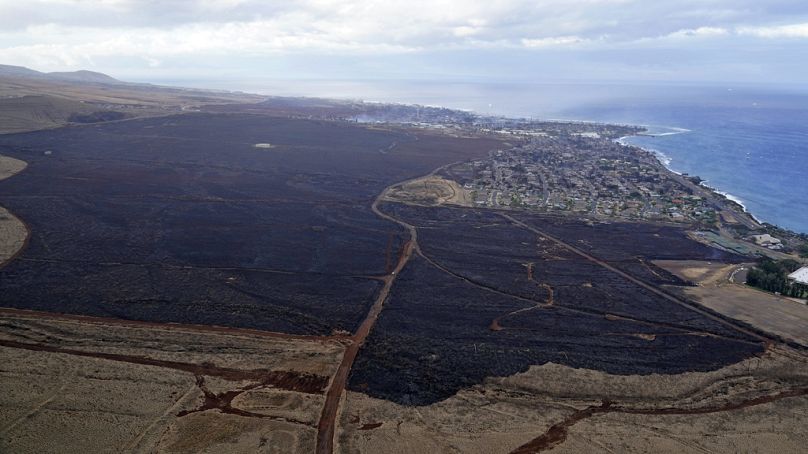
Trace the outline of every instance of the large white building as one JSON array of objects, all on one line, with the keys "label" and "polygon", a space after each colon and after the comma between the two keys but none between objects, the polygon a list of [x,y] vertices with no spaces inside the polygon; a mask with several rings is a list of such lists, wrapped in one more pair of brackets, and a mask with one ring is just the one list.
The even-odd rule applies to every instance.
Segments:
[{"label": "large white building", "polygon": [[805,285],[808,285],[808,265],[799,269],[788,275],[788,279],[797,283]]},{"label": "large white building", "polygon": [[782,249],[782,244],[781,240],[772,236],[768,234],[762,234],[760,235],[752,235],[751,239],[752,238],[756,244],[770,249],[777,250]]}]

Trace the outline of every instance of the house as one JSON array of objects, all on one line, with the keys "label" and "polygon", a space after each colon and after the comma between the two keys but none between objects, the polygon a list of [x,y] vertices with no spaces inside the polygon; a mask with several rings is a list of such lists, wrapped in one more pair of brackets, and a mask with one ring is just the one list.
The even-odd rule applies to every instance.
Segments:
[{"label": "house", "polygon": [[808,265],[800,268],[787,276],[789,280],[795,283],[804,285],[808,285]]},{"label": "house", "polygon": [[754,235],[751,237],[756,244],[770,249],[782,249],[781,240],[774,237],[768,234],[763,234],[761,235]]}]

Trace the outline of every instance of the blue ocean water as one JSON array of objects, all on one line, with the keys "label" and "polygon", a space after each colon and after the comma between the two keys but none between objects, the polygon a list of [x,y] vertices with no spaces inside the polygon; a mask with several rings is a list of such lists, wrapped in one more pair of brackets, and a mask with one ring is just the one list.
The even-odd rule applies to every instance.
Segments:
[{"label": "blue ocean water", "polygon": [[623,104],[613,101],[607,104],[579,106],[568,111],[565,116],[580,116],[605,121],[649,125],[649,132],[655,136],[629,137],[626,142],[657,151],[670,169],[702,177],[706,184],[740,202],[758,219],[808,234],[808,94],[713,88],[709,90],[688,91],[692,96],[634,99]]},{"label": "blue ocean water", "polygon": [[772,88],[720,86],[698,87],[694,86],[650,84],[637,85],[585,83],[502,83],[455,81],[408,81],[254,80],[221,87],[275,95],[314,96],[434,105],[474,111],[483,114],[550,119],[567,119],[647,125],[655,137],[631,137],[627,142],[658,151],[672,170],[702,177],[712,187],[738,200],[758,219],[808,234],[808,88]]}]

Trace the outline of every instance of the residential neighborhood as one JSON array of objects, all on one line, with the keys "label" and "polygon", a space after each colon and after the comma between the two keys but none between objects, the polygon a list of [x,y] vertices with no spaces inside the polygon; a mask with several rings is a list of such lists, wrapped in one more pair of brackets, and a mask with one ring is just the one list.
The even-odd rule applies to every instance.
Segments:
[{"label": "residential neighborhood", "polygon": [[599,137],[596,132],[550,135],[531,134],[523,145],[511,149],[492,152],[488,159],[479,160],[453,168],[451,173],[464,177],[464,188],[472,193],[476,205],[483,207],[517,207],[531,210],[584,213],[594,216],[704,223],[710,226],[716,222],[716,212],[703,198],[671,176],[650,152],[624,146],[613,140]]}]

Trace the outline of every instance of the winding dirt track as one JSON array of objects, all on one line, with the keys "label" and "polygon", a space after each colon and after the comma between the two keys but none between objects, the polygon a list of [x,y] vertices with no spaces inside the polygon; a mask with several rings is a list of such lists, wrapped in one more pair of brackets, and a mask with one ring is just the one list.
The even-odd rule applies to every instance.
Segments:
[{"label": "winding dirt track", "polygon": [[696,415],[723,412],[747,408],[764,404],[787,398],[799,397],[808,395],[808,387],[790,389],[774,394],[770,394],[724,404],[692,408],[665,407],[661,408],[635,408],[620,406],[613,406],[608,400],[604,400],[601,405],[588,407],[574,412],[562,421],[551,426],[544,434],[513,450],[510,454],[532,454],[552,449],[566,440],[570,427],[581,421],[598,415],[610,413],[617,413],[639,415]]},{"label": "winding dirt track", "polygon": [[238,381],[249,380],[258,381],[264,385],[270,385],[282,389],[312,394],[321,394],[327,382],[327,378],[317,375],[287,371],[272,371],[264,369],[253,369],[249,370],[221,367],[208,363],[199,364],[157,359],[141,356],[100,352],[72,349],[40,344],[26,343],[9,340],[0,339],[0,346],[32,351],[65,354],[80,357],[95,358],[127,363],[159,367],[177,370],[193,374],[197,376],[208,376],[221,378],[230,381]]},{"label": "winding dirt track", "polygon": [[534,305],[513,311],[498,317],[493,320],[489,328],[492,331],[500,331],[508,328],[503,328],[500,323],[502,319],[521,313],[541,308],[553,306],[553,294],[554,296],[553,288],[549,285],[545,283],[538,283],[533,277],[533,270],[534,264],[531,263],[526,264],[528,281],[532,282],[547,291],[548,295],[546,301],[543,303],[538,302]]},{"label": "winding dirt track", "polygon": [[552,241],[562,247],[618,275],[667,300],[689,309],[722,324],[757,340],[767,346],[772,343],[772,339],[763,336],[758,333],[739,326],[738,325],[699,308],[666,292],[646,283],[619,269],[557,238],[514,218],[506,213],[498,213],[504,218],[508,220],[514,224]]},{"label": "winding dirt track", "polygon": [[[552,307],[560,311],[593,317],[601,317],[609,319],[618,319],[647,326],[676,330],[682,335],[698,335],[726,339],[736,342],[750,344],[760,344],[759,340],[746,340],[706,331],[695,330],[689,326],[642,319],[631,317],[624,314],[616,314],[600,311],[594,309],[576,308],[558,304],[553,301]],[[486,291],[529,303],[530,306],[515,311],[522,312],[550,307],[549,304],[531,299],[520,295],[500,290],[472,280],[445,267],[426,254],[418,246],[416,253],[437,269],[466,283]],[[495,319],[490,326],[493,331],[498,331],[497,326],[500,319],[513,313],[509,313]]]}]

